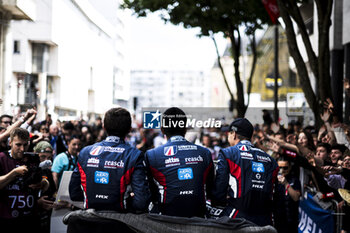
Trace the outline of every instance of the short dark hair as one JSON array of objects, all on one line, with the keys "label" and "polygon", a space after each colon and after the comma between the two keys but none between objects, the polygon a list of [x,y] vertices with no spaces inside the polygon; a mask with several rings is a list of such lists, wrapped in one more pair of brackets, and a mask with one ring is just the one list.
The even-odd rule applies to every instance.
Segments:
[{"label": "short dark hair", "polygon": [[[186,132],[186,127],[187,119],[186,115],[182,109],[175,107],[171,107],[164,112],[162,116],[162,123],[166,122],[168,127],[163,127],[163,124],[162,126],[162,130],[164,134],[168,137],[179,135],[181,136],[185,136]],[[182,126],[178,123],[183,122]],[[168,124],[169,122],[173,122],[173,124]]]},{"label": "short dark hair", "polygon": [[343,144],[336,144],[338,143],[335,144],[331,146],[331,150],[336,149],[334,150],[339,150],[342,154],[346,151],[347,147]]},{"label": "short dark hair", "polygon": [[75,128],[73,124],[73,122],[72,124],[69,120],[68,122],[65,122],[63,126],[63,129],[66,130],[72,130],[72,132]]},{"label": "short dark hair", "polygon": [[236,133],[237,137],[240,141],[245,140],[246,140],[250,141],[251,139],[247,137]]},{"label": "short dark hair", "polygon": [[79,135],[74,135],[76,134],[72,135],[73,136],[69,137],[69,139],[67,139],[67,143],[70,143],[73,139],[77,139],[81,141],[81,139]]},{"label": "short dark hair", "polygon": [[331,149],[331,145],[327,143],[321,143],[323,142],[319,143],[316,145],[316,149],[319,147],[324,147],[326,149],[327,153],[330,153]]},{"label": "short dark hair", "polygon": [[128,110],[118,107],[120,108],[113,108],[107,111],[105,114],[103,124],[104,122],[104,127],[108,135],[111,136],[111,135],[120,137],[121,138],[125,138],[126,135],[130,132],[131,128],[131,116]]},{"label": "short dark hair", "polygon": [[20,139],[29,141],[30,137],[29,133],[26,129],[20,128],[16,128],[11,131],[10,136],[11,142],[16,136]]},{"label": "short dark hair", "polygon": [[13,116],[5,114],[4,114],[0,116],[0,122],[2,122],[2,119],[5,118],[10,118],[12,122]]}]

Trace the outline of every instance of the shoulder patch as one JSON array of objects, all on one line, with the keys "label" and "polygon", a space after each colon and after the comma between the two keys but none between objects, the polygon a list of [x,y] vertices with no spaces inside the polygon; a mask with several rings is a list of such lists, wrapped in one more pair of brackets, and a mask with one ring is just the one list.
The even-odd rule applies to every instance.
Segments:
[{"label": "shoulder patch", "polygon": [[164,155],[168,156],[172,156],[176,154],[177,152],[177,146],[168,146],[164,147]]},{"label": "shoulder patch", "polygon": [[94,155],[95,156],[99,155],[103,152],[104,148],[103,146],[93,146],[91,150],[90,151],[90,155]]}]

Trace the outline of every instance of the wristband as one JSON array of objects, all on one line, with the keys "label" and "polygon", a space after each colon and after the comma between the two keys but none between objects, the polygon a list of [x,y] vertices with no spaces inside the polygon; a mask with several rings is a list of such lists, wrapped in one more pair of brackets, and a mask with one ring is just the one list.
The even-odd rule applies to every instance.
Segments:
[{"label": "wristband", "polygon": [[333,192],[328,193],[324,194],[323,194],[321,199],[327,199],[334,198],[334,196],[335,196]]},{"label": "wristband", "polygon": [[23,123],[25,121],[24,118],[24,116],[22,116],[18,119]]},{"label": "wristband", "polygon": [[288,193],[288,189],[290,188],[290,184],[288,184],[285,190],[285,194],[287,197]]},{"label": "wristband", "polygon": [[296,159],[297,153],[295,152],[291,151],[284,148],[282,148],[280,153],[283,155],[285,155],[294,159],[295,157]]}]

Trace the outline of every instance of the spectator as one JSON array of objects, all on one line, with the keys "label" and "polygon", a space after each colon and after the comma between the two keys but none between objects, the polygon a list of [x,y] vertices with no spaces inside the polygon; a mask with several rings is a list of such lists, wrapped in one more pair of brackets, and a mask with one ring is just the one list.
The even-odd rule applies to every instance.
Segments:
[{"label": "spectator", "polygon": [[[37,208],[38,184],[40,188],[41,179],[41,175],[30,181],[29,180],[24,178],[26,173],[34,171],[28,171],[29,167],[38,166],[33,163],[25,162],[27,159],[23,153],[27,151],[29,139],[29,134],[27,130],[20,128],[16,128],[11,132],[10,141],[11,151],[0,153],[0,189],[1,193],[0,200],[0,225],[3,230],[8,230],[11,232],[34,232],[38,229],[39,223],[37,217],[34,215]],[[28,182],[24,182],[25,179]]]},{"label": "spectator", "polygon": [[52,123],[52,121],[51,114],[47,114],[45,120],[39,123],[42,125],[46,126],[46,128],[49,128]]},{"label": "spectator", "polygon": [[330,165],[330,160],[329,155],[331,148],[331,146],[329,144],[325,143],[318,143],[316,147],[316,151],[315,158],[319,159],[322,163],[322,167],[324,165]]},{"label": "spectator", "polygon": [[273,121],[271,116],[269,112],[267,111],[269,110],[264,109],[262,110],[263,114],[264,125],[267,125],[269,128],[270,126],[271,125]]},{"label": "spectator", "polygon": [[298,177],[291,173],[292,167],[289,161],[283,158],[278,159],[278,164],[280,171],[278,177],[278,185],[276,186],[276,190],[274,194],[274,226],[279,233],[298,233],[298,223],[299,219],[298,216],[299,200],[301,193],[301,185]]},{"label": "spectator", "polygon": [[40,141],[34,148],[34,152],[38,154],[40,160],[40,164],[42,176],[46,178],[49,182],[48,186],[44,189],[40,190],[39,194],[40,200],[39,198],[38,203],[41,207],[41,209],[38,213],[40,220],[40,229],[42,233],[46,232],[49,233],[50,231],[50,219],[53,207],[54,207],[54,198],[56,191],[56,187],[52,175],[51,170],[53,153],[53,149],[49,142],[45,141]]},{"label": "spectator", "polygon": [[53,149],[50,143],[46,141],[40,141],[34,148],[34,152],[38,154],[40,161],[40,165],[39,165],[42,169],[42,173],[49,182],[50,184],[49,188],[42,193],[41,195],[46,195],[50,197],[50,198],[53,197],[56,191],[56,187],[51,171],[53,156]]},{"label": "spectator", "polygon": [[159,133],[157,133],[153,140],[153,143],[154,147],[158,147],[165,144],[166,142],[166,140],[164,136],[160,131]]},{"label": "spectator", "polygon": [[345,153],[346,147],[343,145],[340,144],[336,144],[331,147],[331,151],[329,156],[331,161],[331,166],[340,166],[342,162],[342,159],[341,161],[344,151]]},{"label": "spectator", "polygon": [[0,134],[0,141],[4,141],[7,140],[10,135],[11,131],[16,128],[21,126],[27,122],[28,121],[32,121],[33,119],[32,117],[36,115],[36,110],[34,109],[28,109],[24,115],[25,116],[21,116],[17,121],[12,124],[12,123],[4,128],[6,128],[6,131]]},{"label": "spectator", "polygon": [[56,155],[57,153],[57,142],[59,130],[57,126],[58,125],[52,124],[51,124],[49,128],[49,141],[51,145],[53,148],[53,155]]},{"label": "spectator", "polygon": [[[325,180],[326,180],[328,185],[333,188],[335,189],[344,188],[345,184],[347,180],[340,174],[334,174],[331,172],[325,174]],[[342,168],[345,169],[350,169],[350,154],[346,156],[345,157],[342,162]],[[332,171],[333,169],[333,168],[329,166],[330,167],[324,167],[325,170]]]},{"label": "spectator", "polygon": [[13,117],[9,115],[5,114],[3,115],[1,115],[0,118],[0,126],[5,128],[5,129],[12,124]]},{"label": "spectator", "polygon": [[63,152],[67,151],[68,147],[68,142],[73,134],[74,129],[75,130],[74,126],[71,122],[67,122],[63,124],[62,130],[59,134],[56,143],[56,153],[57,155]]},{"label": "spectator", "polygon": [[315,147],[312,136],[309,132],[304,130],[305,131],[300,132],[298,136],[298,139],[296,144],[290,143],[273,136],[268,136],[269,139],[279,144],[280,146],[292,151],[293,151],[304,156],[304,157],[309,153],[315,150]]},{"label": "spectator", "polygon": [[61,179],[62,175],[64,171],[72,171],[75,169],[77,161],[78,154],[80,150],[81,146],[81,143],[80,138],[74,135],[69,138],[68,143],[68,150],[57,155],[53,161],[53,164],[51,169],[53,177],[56,187],[56,189],[58,189]]},{"label": "spectator", "polygon": [[202,142],[203,146],[209,150],[211,154],[212,159],[214,160],[216,159],[215,152],[212,146],[212,141],[210,135],[204,134],[202,137]]}]

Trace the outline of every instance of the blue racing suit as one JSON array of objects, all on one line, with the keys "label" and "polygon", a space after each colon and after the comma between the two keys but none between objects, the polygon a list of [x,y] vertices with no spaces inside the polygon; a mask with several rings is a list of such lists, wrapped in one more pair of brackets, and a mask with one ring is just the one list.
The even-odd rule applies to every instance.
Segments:
[{"label": "blue racing suit", "polygon": [[[245,218],[261,226],[266,225],[272,225],[272,197],[277,180],[278,166],[275,160],[263,151],[254,147],[248,140],[242,140],[237,145],[221,150],[219,154],[218,165],[216,171],[216,177],[212,203],[218,205],[225,205],[227,203],[226,207],[223,211],[222,215],[228,216],[232,218]],[[227,196],[229,196],[228,201]]]},{"label": "blue racing suit", "polygon": [[[74,171],[72,175],[69,187],[70,198],[74,201],[81,201],[85,198],[85,208],[92,208],[98,210],[112,210],[120,212],[131,211],[133,212],[146,211],[149,203],[150,196],[149,189],[146,177],[144,163],[144,158],[142,152],[130,146],[118,137],[110,136],[103,141],[82,149],[78,157],[77,167]],[[133,195],[129,195],[132,191]]]},{"label": "blue racing suit", "polygon": [[213,164],[210,151],[207,149],[189,142],[181,136],[172,136],[165,145],[147,151],[145,155],[145,160],[149,176],[152,199],[154,206],[151,212],[174,216],[187,217],[197,216],[204,217],[206,210],[206,193],[210,194],[212,188],[214,171]]}]

